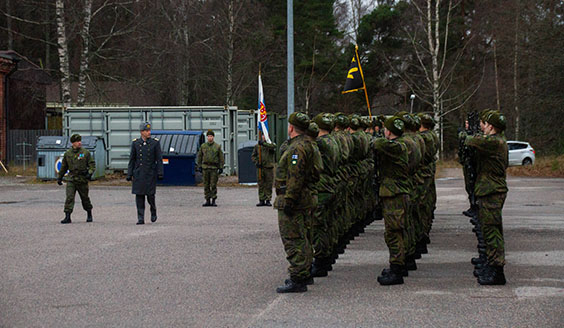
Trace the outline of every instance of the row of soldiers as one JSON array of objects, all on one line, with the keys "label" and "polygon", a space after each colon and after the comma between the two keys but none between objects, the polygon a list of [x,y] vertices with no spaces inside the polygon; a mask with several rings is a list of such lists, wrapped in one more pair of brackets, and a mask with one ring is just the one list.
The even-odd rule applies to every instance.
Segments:
[{"label": "row of soldiers", "polygon": [[471,259],[471,263],[475,266],[474,274],[481,285],[503,285],[507,282],[504,274],[505,258],[505,247],[502,224],[502,211],[508,191],[506,180],[506,170],[508,166],[508,149],[504,131],[506,127],[506,117],[498,111],[492,110],[483,110],[479,115],[469,114],[469,120],[465,122],[465,128],[459,131],[460,148],[459,153],[459,159],[463,167],[466,191],[469,195],[470,208],[462,213],[465,215],[471,217],[470,221],[474,226],[473,231],[476,235],[478,242],[477,246],[479,256]]},{"label": "row of soldiers", "polygon": [[364,231],[364,227],[376,219],[385,219],[385,240],[389,250],[390,267],[383,270],[377,281],[383,285],[402,284],[409,271],[418,269],[415,260],[426,254],[436,201],[434,180],[435,170],[435,157],[438,146],[438,138],[433,131],[434,119],[428,114],[413,115],[405,112],[400,112],[391,117],[377,117],[370,119],[355,115],[320,113],[311,120],[305,113],[294,113],[289,117],[288,134],[290,139],[280,146],[281,156],[276,169],[274,182],[277,195],[273,206],[278,210],[279,230],[289,263],[289,278],[276,291],[280,293],[308,291],[306,286],[313,283],[313,277],[326,277],[349,242]]}]

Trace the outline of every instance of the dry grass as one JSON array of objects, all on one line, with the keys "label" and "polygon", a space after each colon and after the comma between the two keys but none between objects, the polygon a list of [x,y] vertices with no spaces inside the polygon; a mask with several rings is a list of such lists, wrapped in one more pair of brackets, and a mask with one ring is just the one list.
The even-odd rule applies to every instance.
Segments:
[{"label": "dry grass", "polygon": [[537,157],[534,165],[530,166],[522,166],[510,167],[507,171],[508,175],[517,176],[542,177],[557,177],[564,178],[564,155],[558,155],[560,156],[555,156]]}]

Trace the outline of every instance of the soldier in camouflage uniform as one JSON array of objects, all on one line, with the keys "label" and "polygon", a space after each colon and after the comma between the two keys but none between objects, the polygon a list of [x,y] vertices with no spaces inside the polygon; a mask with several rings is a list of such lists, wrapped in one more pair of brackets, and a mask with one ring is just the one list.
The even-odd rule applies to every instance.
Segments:
[{"label": "soldier in camouflage uniform", "polygon": [[475,273],[478,277],[478,282],[482,285],[504,285],[506,281],[504,274],[505,256],[504,241],[502,223],[502,210],[507,194],[506,171],[508,164],[508,150],[505,137],[502,132],[506,129],[506,117],[495,110],[488,114],[483,127],[484,135],[467,136],[461,131],[461,137],[465,137],[465,145],[475,148],[477,157],[477,177],[474,191],[477,198],[479,220],[486,247],[487,261],[477,266]]},{"label": "soldier in camouflage uniform", "polygon": [[251,159],[257,168],[258,187],[259,203],[255,206],[271,206],[272,189],[274,177],[274,173],[273,170],[276,158],[276,144],[265,142],[265,138],[263,134],[260,141],[254,146]]},{"label": "soldier in camouflage uniform", "polygon": [[316,170],[314,163],[319,162],[320,158],[315,159],[316,154],[313,149],[311,141],[305,136],[305,131],[309,128],[310,119],[305,113],[293,113],[289,118],[288,134],[290,138],[287,149],[282,155],[276,168],[275,185],[277,196],[273,207],[278,210],[278,219],[280,235],[287,255],[287,259],[290,264],[288,270],[290,277],[283,286],[277,288],[277,293],[302,292],[307,291],[307,283],[314,283],[310,273],[313,254],[306,230],[305,222],[311,211],[313,202],[312,195],[312,189],[319,180],[320,172]]},{"label": "soldier in camouflage uniform", "polygon": [[[406,112],[400,112],[395,115],[403,121],[405,130],[402,136],[397,139],[406,145],[408,152],[408,168],[409,172],[408,179],[410,191],[409,194],[409,208],[407,214],[406,228],[404,238],[406,250],[406,270],[416,270],[417,268],[415,260],[416,258],[417,227],[419,218],[415,209],[418,205],[417,201],[418,199],[416,185],[416,173],[422,162],[422,158],[421,147],[416,136],[415,129],[416,123],[412,115]],[[424,140],[420,139],[424,143]]]},{"label": "soldier in camouflage uniform", "polygon": [[136,204],[138,220],[137,225],[144,225],[145,197],[150,206],[151,218],[151,222],[156,222],[157,218],[156,197],[155,199],[157,179],[162,181],[164,172],[162,157],[162,153],[159,140],[155,138],[151,138],[151,125],[147,122],[140,124],[141,138],[134,139],[131,146],[130,156],[126,180],[132,181],[132,193],[136,195]]},{"label": "soldier in camouflage uniform", "polygon": [[217,206],[216,202],[217,196],[217,184],[219,176],[223,172],[224,162],[224,155],[220,145],[214,142],[214,131],[210,129],[206,132],[207,142],[201,145],[197,155],[197,162],[198,170],[203,173],[204,190],[206,202],[201,206]]},{"label": "soldier in camouflage uniform", "polygon": [[383,285],[403,284],[403,276],[407,276],[407,271],[405,267],[405,250],[404,233],[406,226],[410,187],[408,173],[408,150],[403,142],[398,141],[404,130],[404,122],[396,117],[390,117],[385,122],[385,127],[384,131],[386,138],[375,139],[373,146],[378,158],[377,166],[381,180],[379,195],[382,202],[385,230],[385,240],[389,250],[390,269],[384,269],[378,278],[378,282]]},{"label": "soldier in camouflage uniform", "polygon": [[327,276],[328,272],[332,270],[333,258],[333,248],[337,241],[338,235],[338,229],[335,214],[336,209],[335,202],[337,188],[335,175],[337,170],[338,158],[338,150],[337,140],[329,133],[333,130],[334,124],[332,115],[325,113],[320,113],[313,119],[319,128],[319,134],[316,140],[318,148],[320,152],[323,163],[323,169],[320,175],[320,179],[316,186],[318,202],[313,214],[313,242],[314,260],[311,273],[313,277],[322,277]]},{"label": "soldier in camouflage uniform", "polygon": [[438,149],[434,133],[432,130],[435,124],[433,118],[427,113],[418,114],[421,121],[421,125],[419,133],[425,142],[425,152],[423,156],[423,165],[420,171],[420,175],[424,182],[423,189],[425,192],[421,201],[420,210],[420,215],[423,226],[423,233],[417,245],[418,251],[422,254],[427,254],[427,246],[430,242],[429,234],[431,230],[434,214],[434,208],[436,200],[436,195],[434,182],[436,154]]},{"label": "soldier in camouflage uniform", "polygon": [[60,222],[63,224],[71,223],[71,214],[73,210],[76,192],[78,191],[82,204],[83,208],[87,213],[87,222],[93,222],[92,211],[92,205],[88,193],[89,191],[88,184],[95,170],[95,161],[87,149],[82,148],[81,137],[79,134],[73,134],[70,139],[73,146],[64,153],[60,171],[59,170],[57,181],[58,185],[62,185],[62,181],[68,169],[69,173],[67,178],[66,197],[64,208],[65,218]]}]

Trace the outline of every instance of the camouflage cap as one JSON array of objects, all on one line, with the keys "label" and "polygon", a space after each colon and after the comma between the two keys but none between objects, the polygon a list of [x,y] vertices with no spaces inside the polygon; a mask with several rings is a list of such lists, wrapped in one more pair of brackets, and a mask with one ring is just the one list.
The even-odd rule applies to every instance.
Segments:
[{"label": "camouflage cap", "polygon": [[406,112],[398,112],[396,115],[396,117],[400,118],[404,123],[406,129],[412,131],[416,130],[415,126],[416,126],[414,119],[412,115]]},{"label": "camouflage cap", "polygon": [[500,131],[504,131],[506,128],[506,120],[505,116],[497,111],[491,111],[487,118],[486,117],[486,122],[490,124],[496,128]]},{"label": "camouflage cap", "polygon": [[488,115],[493,111],[490,109],[483,109],[479,114],[479,118],[482,122],[486,122]]},{"label": "camouflage cap", "polygon": [[403,134],[405,126],[404,122],[399,118],[398,117],[392,116],[385,121],[384,125],[386,129],[387,129],[395,135],[397,136],[401,136]]},{"label": "camouflage cap", "polygon": [[433,129],[435,125],[435,122],[432,116],[428,113],[419,113],[418,115],[421,121],[421,123],[425,128],[429,129]]},{"label": "camouflage cap", "polygon": [[419,129],[421,125],[421,120],[419,116],[415,114],[412,114],[412,116],[414,123],[414,127],[415,129],[413,130],[419,130]]},{"label": "camouflage cap", "polygon": [[288,120],[289,123],[295,126],[299,129],[304,131],[308,129],[310,121],[310,120],[307,114],[300,112],[296,112],[291,114]]},{"label": "camouflage cap", "polygon": [[140,124],[139,129],[140,131],[151,130],[151,124],[148,122],[144,122]]},{"label": "camouflage cap", "polygon": [[356,130],[360,128],[361,124],[360,122],[360,118],[355,116],[351,116],[349,126],[352,130]]},{"label": "camouflage cap", "polygon": [[82,141],[80,140],[82,139],[80,134],[73,134],[70,138],[70,142],[73,143],[78,141]]},{"label": "camouflage cap", "polygon": [[313,138],[317,138],[317,137],[319,133],[319,129],[318,125],[314,122],[310,122],[308,129],[306,131],[306,135],[307,135]]},{"label": "camouflage cap", "polygon": [[213,130],[212,129],[208,129],[206,133],[206,136],[212,135],[210,136],[215,136],[215,134]]},{"label": "camouflage cap", "polygon": [[317,124],[319,128],[325,130],[329,131],[333,130],[335,124],[333,118],[331,114],[323,113],[319,113],[321,114],[316,115],[313,121]]},{"label": "camouflage cap", "polygon": [[342,113],[336,113],[335,116],[335,125],[343,129],[348,127],[350,122],[348,117],[344,114]]}]

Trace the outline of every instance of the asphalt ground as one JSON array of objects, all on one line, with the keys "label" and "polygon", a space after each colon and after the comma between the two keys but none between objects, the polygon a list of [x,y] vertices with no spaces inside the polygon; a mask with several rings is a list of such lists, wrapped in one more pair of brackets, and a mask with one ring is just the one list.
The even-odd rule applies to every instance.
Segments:
[{"label": "asphalt ground", "polygon": [[470,259],[476,252],[476,243],[469,221],[460,212],[468,207],[462,181],[457,174],[437,180],[438,204],[428,254],[418,261],[418,271],[410,272],[403,285],[382,287],[375,279],[387,263],[387,249],[384,242],[382,221],[376,221],[349,245],[328,277],[317,278],[307,293],[279,295],[274,289],[285,280],[287,264],[278,232],[276,212],[271,208],[256,208],[257,188],[224,187],[219,189],[218,208],[202,208],[203,189],[193,187],[159,187],[157,191],[158,222],[137,227],[134,197],[127,186],[92,186],[90,195],[94,205],[94,223],[87,224],[78,197],[71,225],[61,225],[64,189],[54,184],[23,184],[2,177],[0,184],[0,327],[564,327],[564,179],[509,178],[510,189],[503,213],[507,264],[506,268],[507,286],[479,286],[472,274]]}]

